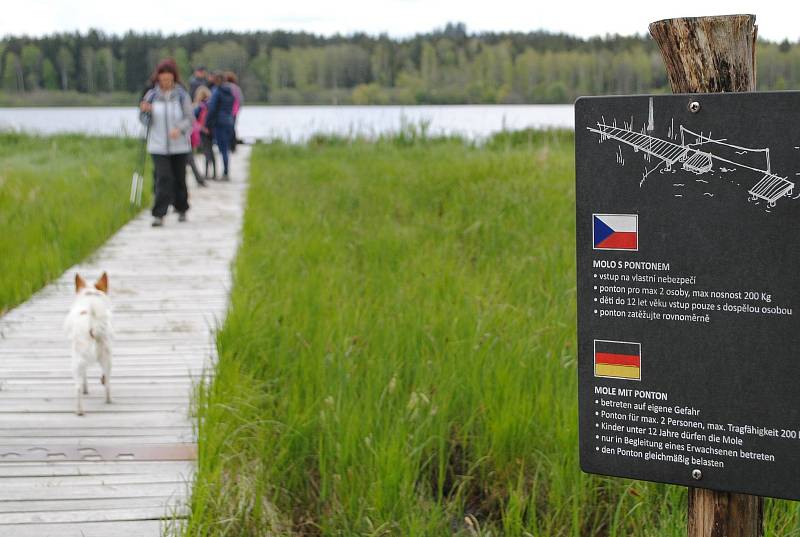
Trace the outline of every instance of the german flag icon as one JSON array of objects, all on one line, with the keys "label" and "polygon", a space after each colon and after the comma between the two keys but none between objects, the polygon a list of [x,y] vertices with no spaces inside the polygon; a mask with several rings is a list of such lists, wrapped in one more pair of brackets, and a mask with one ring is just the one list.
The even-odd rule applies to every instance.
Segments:
[{"label": "german flag icon", "polygon": [[641,343],[604,340],[594,340],[594,377],[633,380],[641,380]]}]

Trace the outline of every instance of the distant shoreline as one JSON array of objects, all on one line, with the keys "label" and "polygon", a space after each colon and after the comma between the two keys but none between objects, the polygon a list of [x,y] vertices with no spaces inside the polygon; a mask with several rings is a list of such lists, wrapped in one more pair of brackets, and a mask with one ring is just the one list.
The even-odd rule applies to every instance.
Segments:
[{"label": "distant shoreline", "polygon": [[[505,107],[556,106],[573,106],[574,102],[558,103],[517,103],[511,104],[489,103],[445,103],[439,104],[425,103],[403,104],[341,104],[320,103],[286,104],[262,102],[247,103],[247,107],[292,108],[340,108],[344,109],[359,108],[413,108],[430,107],[434,108],[445,107]],[[7,109],[23,109],[40,108],[44,109],[79,108],[136,108],[136,104],[51,104],[7,104],[0,101],[0,110]]]},{"label": "distant shoreline", "polygon": [[[39,108],[62,107],[135,107],[138,102],[139,94],[126,92],[98,93],[92,94],[70,91],[39,90],[34,92],[18,93],[0,91],[0,108]],[[338,107],[385,106],[409,107],[416,106],[510,106],[549,105],[571,105],[573,101],[553,102],[418,102],[389,101],[382,103],[358,103],[339,95],[330,98],[317,100],[298,97],[298,99],[282,99],[278,101],[246,101],[246,106],[293,107],[315,106]]]}]

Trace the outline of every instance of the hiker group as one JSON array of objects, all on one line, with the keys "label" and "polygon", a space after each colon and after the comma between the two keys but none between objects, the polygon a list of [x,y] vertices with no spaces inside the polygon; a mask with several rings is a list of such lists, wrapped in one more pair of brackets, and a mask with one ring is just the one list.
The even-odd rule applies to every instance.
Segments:
[{"label": "hiker group", "polygon": [[[243,96],[234,72],[209,72],[203,66],[196,67],[187,89],[182,83],[175,60],[165,59],[157,65],[139,105],[141,122],[147,127],[147,149],[154,163],[154,201],[152,211],[154,227],[161,226],[170,204],[175,208],[180,222],[184,222],[189,208],[186,180],[186,166],[191,168],[198,185],[205,187],[208,180],[217,180],[217,162],[214,150],[216,144],[222,160],[222,181],[229,181],[229,153],[236,148],[236,121],[243,102]],[[194,151],[200,151],[205,159],[204,174],[200,173],[194,159]]]}]

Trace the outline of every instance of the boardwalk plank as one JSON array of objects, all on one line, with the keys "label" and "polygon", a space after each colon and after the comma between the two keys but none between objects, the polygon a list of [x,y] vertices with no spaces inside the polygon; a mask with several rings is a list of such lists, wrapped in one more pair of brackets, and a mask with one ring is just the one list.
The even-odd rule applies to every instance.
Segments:
[{"label": "boardwalk plank", "polygon": [[[38,476],[90,475],[129,474],[148,475],[153,474],[162,475],[166,473],[188,475],[194,470],[194,463],[190,461],[148,461],[144,462],[132,461],[101,461],[97,462],[18,462],[14,463],[0,462],[0,474],[5,477]],[[0,513],[5,508],[0,505]]]},{"label": "boardwalk plank", "polygon": [[[152,505],[140,507],[124,506],[131,500],[126,500],[116,507],[106,504],[100,509],[63,510],[30,512],[3,513],[0,525],[43,523],[49,523],[53,524],[119,521],[144,520],[157,520],[164,516],[165,505]],[[175,506],[177,514],[185,516],[185,507],[179,505]]]},{"label": "boardwalk plank", "polygon": [[85,522],[69,524],[35,524],[0,526],[0,537],[143,537],[160,536],[162,523],[157,520],[143,520],[139,521],[123,521],[92,523]]},{"label": "boardwalk plank", "polygon": [[[147,507],[162,507],[172,502],[180,502],[184,497],[155,496],[140,498],[101,498],[66,500],[24,501],[12,501],[0,502],[0,514],[4,514],[0,519],[0,525],[12,523],[7,520],[5,513],[48,513],[70,511],[78,511],[104,509],[138,508]],[[152,518],[159,518],[162,512]]]}]

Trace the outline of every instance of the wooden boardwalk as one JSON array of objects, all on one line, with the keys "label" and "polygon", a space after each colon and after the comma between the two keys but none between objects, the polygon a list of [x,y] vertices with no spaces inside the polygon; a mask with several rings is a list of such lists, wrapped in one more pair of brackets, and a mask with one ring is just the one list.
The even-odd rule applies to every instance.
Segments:
[{"label": "wooden boardwalk", "polygon": [[[189,176],[191,203],[188,223],[178,223],[174,214],[168,215],[164,228],[152,229],[148,210],[129,223],[84,263],[72,268],[25,303],[0,318],[0,536],[26,537],[31,536],[131,537],[160,535],[170,524],[163,517],[183,516],[195,465],[196,446],[190,404],[192,387],[216,357],[213,332],[225,316],[231,280],[230,266],[237,248],[243,210],[249,148],[242,147],[233,158],[231,183],[214,182],[206,189],[193,188],[194,180]],[[61,326],[73,298],[73,280],[76,270],[93,282],[104,269],[109,272],[115,334],[111,383],[113,404],[105,405],[98,367],[89,371],[89,396],[84,399],[86,416],[76,416],[68,343]]]}]

